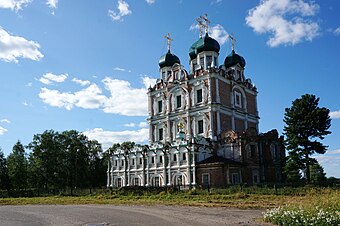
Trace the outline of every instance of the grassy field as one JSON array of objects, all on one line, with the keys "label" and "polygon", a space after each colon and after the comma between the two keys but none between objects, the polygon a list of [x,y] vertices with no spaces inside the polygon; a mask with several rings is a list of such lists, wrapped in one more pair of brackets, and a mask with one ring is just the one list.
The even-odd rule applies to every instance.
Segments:
[{"label": "grassy field", "polygon": [[317,206],[339,208],[340,212],[340,191],[331,189],[308,188],[304,189],[301,188],[292,190],[282,188],[278,190],[268,189],[259,189],[249,188],[242,191],[222,189],[212,190],[208,191],[204,190],[199,190],[175,192],[160,191],[162,192],[148,191],[139,192],[131,191],[115,191],[111,194],[106,193],[80,196],[54,196],[26,198],[4,198],[0,199],[0,205],[16,205],[45,204],[61,204],[65,205],[70,204],[117,204],[140,205],[179,205],[202,206],[236,207],[239,208],[271,208],[288,205],[293,206]]}]

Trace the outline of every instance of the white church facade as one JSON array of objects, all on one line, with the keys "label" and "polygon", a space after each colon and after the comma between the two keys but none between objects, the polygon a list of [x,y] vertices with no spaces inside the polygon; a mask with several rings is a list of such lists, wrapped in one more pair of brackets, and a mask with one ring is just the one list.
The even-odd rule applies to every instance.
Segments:
[{"label": "white church facade", "polygon": [[148,101],[149,145],[137,145],[131,149],[119,148],[110,154],[110,162],[107,175],[107,186],[115,188],[127,186],[178,186],[190,188],[201,186],[225,186],[242,183],[252,184],[265,183],[277,183],[283,180],[282,168],[285,155],[283,144],[283,137],[279,137],[276,130],[259,134],[259,118],[257,106],[257,90],[250,79],[245,77],[245,59],[234,51],[234,43],[232,51],[220,65],[219,58],[220,44],[208,34],[208,21],[206,17],[200,17],[198,21],[201,29],[206,28],[206,35],[201,33],[199,39],[189,48],[189,72],[182,66],[179,58],[170,51],[170,35],[166,36],[168,40],[168,52],[159,59],[159,78],[154,86],[148,89]]}]

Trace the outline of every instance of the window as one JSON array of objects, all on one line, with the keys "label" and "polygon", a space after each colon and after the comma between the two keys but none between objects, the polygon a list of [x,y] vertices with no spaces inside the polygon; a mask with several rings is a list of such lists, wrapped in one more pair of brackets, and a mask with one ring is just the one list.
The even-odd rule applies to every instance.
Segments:
[{"label": "window", "polygon": [[159,157],[159,162],[162,163],[163,163],[163,159],[161,155]]},{"label": "window", "polygon": [[117,160],[114,161],[114,166],[117,166]]},{"label": "window", "polygon": [[240,182],[239,178],[239,174],[237,173],[233,173],[232,176],[232,184],[239,184]]},{"label": "window", "polygon": [[173,161],[176,162],[177,160],[177,155],[175,154],[173,154]]},{"label": "window", "polygon": [[203,101],[202,94],[202,89],[198,89],[196,92],[197,98],[197,103],[201,103]]},{"label": "window", "polygon": [[163,110],[162,105],[162,101],[160,101],[162,100],[158,101],[158,113],[161,113]]},{"label": "window", "polygon": [[176,96],[176,108],[181,108],[181,95],[177,95],[179,96]]},{"label": "window", "polygon": [[185,161],[186,161],[186,153],[183,153],[182,156],[182,160]]},{"label": "window", "polygon": [[251,146],[250,144],[250,154],[251,158],[255,158],[256,156],[256,145],[252,144]]},{"label": "window", "polygon": [[238,107],[242,107],[242,97],[241,93],[237,92],[236,90],[234,93],[235,102],[235,106]]},{"label": "window", "polygon": [[197,63],[193,63],[193,70],[194,72],[197,68]]},{"label": "window", "polygon": [[212,56],[206,56],[206,62],[207,68],[211,66],[212,62]]},{"label": "window", "polygon": [[159,134],[159,140],[163,140],[163,128],[161,128],[157,131],[159,132],[158,136]]},{"label": "window", "polygon": [[155,163],[155,159],[153,155],[151,158],[151,163],[154,164]]},{"label": "window", "polygon": [[171,71],[167,71],[167,77],[171,76]]},{"label": "window", "polygon": [[121,178],[117,178],[117,187],[122,187],[122,179]]},{"label": "window", "polygon": [[162,74],[162,79],[165,80],[166,79],[165,76],[165,71],[163,71]]},{"label": "window", "polygon": [[135,159],[132,159],[132,164],[134,167],[135,163]]},{"label": "window", "polygon": [[203,67],[204,63],[204,57],[200,57],[200,66]]},{"label": "window", "polygon": [[139,158],[139,164],[142,165],[142,158]]},{"label": "window", "polygon": [[124,166],[124,160],[121,160],[121,166]]},{"label": "window", "polygon": [[139,184],[139,178],[134,178],[134,186],[138,186]]},{"label": "window", "polygon": [[206,173],[207,174],[202,174],[202,185],[205,186],[209,185],[210,183],[210,174]]},{"label": "window", "polygon": [[203,120],[199,120],[198,123],[198,134],[202,134],[204,131],[203,124]]},{"label": "window", "polygon": [[159,183],[160,181],[158,176],[154,178],[154,186],[158,187],[159,185]]}]

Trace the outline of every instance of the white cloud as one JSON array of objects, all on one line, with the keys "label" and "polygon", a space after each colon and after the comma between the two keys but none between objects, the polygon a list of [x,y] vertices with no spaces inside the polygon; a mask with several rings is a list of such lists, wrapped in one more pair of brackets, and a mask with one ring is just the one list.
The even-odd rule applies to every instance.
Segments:
[{"label": "white cloud", "polygon": [[28,4],[32,2],[32,0],[0,0],[0,8],[10,9],[13,10],[17,11],[22,9],[22,6],[26,6]]},{"label": "white cloud", "polygon": [[122,17],[132,14],[132,12],[133,11],[129,10],[129,6],[128,3],[123,0],[118,0],[118,4],[117,8],[119,12],[118,13],[112,10],[110,10],[109,9],[108,14],[114,22],[115,21],[122,20]]},{"label": "white cloud", "polygon": [[150,86],[152,87],[156,84],[156,80],[158,79],[151,78],[145,75],[142,77],[142,79],[143,83],[145,87],[145,88],[149,88]]},{"label": "white cloud", "polygon": [[99,108],[103,106],[107,99],[104,95],[101,95],[102,91],[96,84],[93,84],[88,87],[80,91],[73,93],[62,93],[57,90],[51,90],[46,88],[42,88],[38,96],[43,100],[43,102],[51,106],[62,108],[69,110],[76,106],[81,108],[88,109],[95,109]]},{"label": "white cloud", "polygon": [[336,111],[330,112],[329,116],[330,114],[330,118],[335,119],[340,119],[340,110]]},{"label": "white cloud", "polygon": [[134,123],[126,123],[128,124],[124,124],[124,126],[129,127],[136,127],[136,124]]},{"label": "white cloud", "polygon": [[146,0],[147,3],[150,4],[150,5],[155,3],[157,1],[155,0]]},{"label": "white cloud", "polygon": [[68,76],[68,74],[67,73],[58,75],[51,73],[47,73],[45,74],[38,80],[44,84],[48,85],[54,83],[52,82],[60,83],[64,82]]},{"label": "white cloud", "polygon": [[90,81],[86,80],[82,80],[75,78],[73,78],[72,81],[82,86],[85,86],[90,84]]},{"label": "white cloud", "polygon": [[31,41],[28,40],[22,37],[17,36],[13,36],[6,31],[4,29],[0,27],[0,60],[2,60],[8,62],[18,62],[18,58],[25,58],[37,61],[43,58],[43,54],[39,51],[40,46],[37,42]]},{"label": "white cloud", "polygon": [[224,29],[222,25],[218,24],[209,29],[209,35],[213,38],[217,40],[220,44],[221,45],[225,44],[227,41],[229,36],[225,29]]},{"label": "white cloud", "polygon": [[[228,40],[229,35],[222,25],[218,24],[214,25],[216,26],[209,27],[209,34],[212,38],[216,39],[219,43],[221,45],[225,44]],[[190,31],[194,30],[198,30],[199,28],[198,24],[192,24],[189,29]]]},{"label": "white cloud", "polygon": [[340,154],[340,149],[336,150],[327,151],[326,154],[330,154],[331,155],[336,154]]},{"label": "white cloud", "polygon": [[143,128],[147,128],[149,126],[147,122],[140,122],[139,125],[139,127]]},{"label": "white cloud", "polygon": [[0,136],[3,135],[4,135],[4,133],[8,131],[8,130],[0,126]]},{"label": "white cloud", "polygon": [[48,7],[53,8],[55,8],[53,9],[57,8],[58,0],[47,0],[46,3],[48,6]]},{"label": "white cloud", "polygon": [[102,144],[103,150],[107,150],[110,147],[115,143],[121,143],[127,141],[132,141],[138,143],[144,143],[148,141],[149,131],[148,129],[144,128],[143,128],[139,130],[135,130],[117,131],[119,132],[111,131],[106,131],[101,128],[96,128],[94,129],[86,130],[86,131],[82,133],[87,136],[90,139],[94,139],[98,141],[98,142]]},{"label": "white cloud", "polygon": [[7,124],[11,123],[11,121],[7,119],[2,119],[1,118],[0,123],[9,123]]},{"label": "white cloud", "polygon": [[101,81],[107,91],[109,91],[110,95],[106,96],[102,94],[102,91],[95,83],[86,88],[74,93],[66,92],[61,92],[57,90],[53,90],[46,88],[42,88],[39,95],[43,102],[54,107],[64,108],[70,110],[75,107],[78,107],[88,109],[101,109],[106,113],[110,113],[131,116],[147,116],[147,91],[146,87],[148,83],[156,80],[148,77],[143,77],[142,79],[145,87],[141,88],[137,88],[131,87],[131,85],[128,81],[115,79],[107,77]]},{"label": "white cloud", "polygon": [[131,70],[123,69],[125,68],[115,67],[114,70],[117,71],[127,72],[131,72]]},{"label": "white cloud", "polygon": [[294,45],[304,40],[312,41],[319,33],[319,25],[315,22],[305,19],[304,17],[313,16],[319,11],[319,5],[312,2],[308,3],[304,2],[304,0],[262,0],[261,4],[250,10],[246,20],[247,25],[251,27],[257,33],[263,34],[264,33],[269,33],[273,35],[266,43],[271,47],[275,47],[283,44],[286,45]]},{"label": "white cloud", "polygon": [[32,103],[30,103],[26,101],[25,101],[21,103],[25,106],[32,106]]},{"label": "white cloud", "polygon": [[[111,95],[105,105],[103,111],[107,113],[111,113],[124,115],[131,116],[143,116],[147,115],[147,88],[135,88],[131,87],[131,84],[127,81],[109,78],[110,77],[106,77],[103,81],[106,89],[110,91]],[[147,78],[143,78],[143,82],[150,79]]]},{"label": "white cloud", "polygon": [[337,28],[332,32],[336,35],[340,35],[340,27]]},{"label": "white cloud", "polygon": [[25,86],[28,87],[32,87],[33,83],[32,85],[32,82],[27,83]]}]

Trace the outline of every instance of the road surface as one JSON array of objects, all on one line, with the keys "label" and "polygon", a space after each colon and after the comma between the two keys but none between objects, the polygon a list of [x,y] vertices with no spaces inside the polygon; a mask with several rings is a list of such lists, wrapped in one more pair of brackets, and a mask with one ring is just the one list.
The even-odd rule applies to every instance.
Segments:
[{"label": "road surface", "polygon": [[262,210],[246,210],[219,208],[191,207],[179,206],[126,206],[122,205],[118,206],[108,205],[28,205],[26,206],[0,206],[0,226],[35,226],[42,225],[50,226],[54,225],[63,226],[71,226],[75,225],[88,226],[124,226],[130,225],[161,226],[187,226],[192,225],[197,226],[230,225],[247,226],[264,225],[253,219],[262,217]]}]

